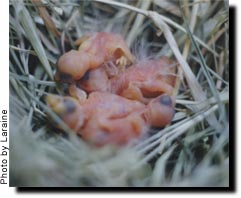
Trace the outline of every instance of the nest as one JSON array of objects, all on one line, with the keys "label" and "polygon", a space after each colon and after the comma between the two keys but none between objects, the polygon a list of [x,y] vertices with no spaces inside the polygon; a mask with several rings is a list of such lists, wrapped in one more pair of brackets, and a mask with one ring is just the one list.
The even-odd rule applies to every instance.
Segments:
[{"label": "nest", "polygon": [[[228,1],[162,1],[158,0],[148,1],[124,1],[120,2],[107,0],[83,1],[75,0],[69,1],[39,0],[31,1],[10,1],[10,34],[9,41],[10,61],[10,144],[10,186],[100,186],[104,187],[119,186],[137,187],[190,186],[229,186],[229,122],[228,118],[229,106],[229,56]],[[180,64],[178,74],[179,78],[176,88],[176,100],[175,115],[172,123],[163,129],[153,129],[151,135],[136,144],[120,148],[110,145],[97,149],[84,142],[81,138],[67,130],[59,131],[52,127],[47,114],[51,114],[51,119],[58,123],[62,121],[46,105],[43,98],[47,93],[60,93],[61,87],[52,79],[56,69],[55,65],[59,56],[70,49],[76,49],[75,41],[85,34],[98,31],[115,32],[121,34],[125,39],[129,47],[138,59],[147,58],[158,58],[164,55],[174,59]]]}]

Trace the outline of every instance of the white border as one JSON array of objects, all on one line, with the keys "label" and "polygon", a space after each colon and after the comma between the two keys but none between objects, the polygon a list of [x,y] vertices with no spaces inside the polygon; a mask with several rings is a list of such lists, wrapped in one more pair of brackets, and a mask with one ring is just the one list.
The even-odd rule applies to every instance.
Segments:
[{"label": "white border", "polygon": [[[1,88],[0,109],[6,109],[9,111],[8,105],[9,106],[9,65],[8,61],[9,57],[9,45],[8,41],[9,35],[9,1],[3,0],[5,1],[1,1],[0,22],[1,26],[0,37],[0,63],[1,73],[0,82]],[[237,80],[237,96],[236,100],[238,104],[239,97],[241,93],[241,80],[240,76],[241,76],[240,60],[241,56],[238,52],[238,49],[241,45],[239,37],[241,33],[240,26],[237,21],[236,25],[237,25],[236,29],[237,43],[236,47],[237,53],[236,55],[237,59],[236,66],[237,76],[236,74]],[[236,121],[237,123],[236,133],[237,138],[236,143],[237,143],[236,152],[237,156],[236,157],[236,168],[238,169],[241,164],[240,162],[239,151],[241,151],[241,146],[240,142],[241,142],[240,136],[241,131],[239,119],[239,115],[241,111],[241,106],[237,105]],[[240,196],[241,194],[239,188],[241,175],[240,170],[236,170],[238,174],[236,184],[237,188],[236,190],[237,192],[233,194],[227,193],[218,193],[204,194],[200,193],[200,194],[195,193],[195,197],[201,197],[205,196],[216,197],[231,195],[236,196]],[[127,196],[133,196],[144,197],[149,196],[149,194],[143,193],[144,194],[137,193],[133,194],[123,193],[112,195],[114,194],[106,194],[100,193],[102,194],[97,193],[93,194],[90,193],[86,194],[81,194],[81,197],[97,195],[99,198],[104,197],[106,198],[116,196],[114,197]],[[16,189],[12,188],[7,188],[6,185],[0,185],[0,194],[2,198],[4,195],[9,196],[22,195],[26,196],[27,195],[32,196],[32,194],[22,194],[16,193]],[[230,5],[235,6],[236,8],[236,21],[241,20],[241,0],[230,0]],[[172,196],[185,197],[189,196],[193,197],[193,193],[184,194],[182,193],[169,194],[158,193],[156,194],[150,194],[155,197],[166,196]],[[58,193],[58,195],[49,194],[43,194],[47,197],[65,196],[65,193],[61,194]],[[40,194],[35,194],[35,196],[43,196]],[[80,196],[77,194],[72,194],[72,196]],[[8,118],[9,120],[9,113]]]},{"label": "white border", "polygon": [[[8,47],[9,43],[9,20],[8,22],[9,14],[9,5],[8,1],[3,1],[1,2],[0,21],[1,26],[0,37],[0,65],[1,71],[0,69],[1,74],[0,81],[1,88],[0,109],[0,120],[2,116],[2,110],[7,110],[8,114],[7,113],[8,121],[8,144],[2,143],[0,145],[1,146],[0,151],[2,151],[2,146],[7,146],[9,149],[9,62],[9,51]],[[4,157],[0,156],[0,166],[2,163],[2,159],[7,159],[8,161],[8,181],[7,179],[8,184],[0,184],[0,189],[1,187],[0,195],[4,190],[4,193],[11,194],[13,194],[13,191],[8,188],[9,184],[9,150],[8,152],[8,156],[3,158]],[[2,175],[2,167],[0,167],[0,175]],[[1,132],[0,136],[2,136]]]}]

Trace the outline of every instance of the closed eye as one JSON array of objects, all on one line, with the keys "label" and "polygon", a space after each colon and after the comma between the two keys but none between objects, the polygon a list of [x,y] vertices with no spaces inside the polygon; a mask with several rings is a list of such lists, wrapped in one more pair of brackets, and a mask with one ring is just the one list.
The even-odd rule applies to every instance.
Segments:
[{"label": "closed eye", "polygon": [[72,101],[68,99],[64,99],[63,103],[64,101],[64,105],[66,112],[67,113],[71,113],[75,111],[76,107],[75,103]]}]

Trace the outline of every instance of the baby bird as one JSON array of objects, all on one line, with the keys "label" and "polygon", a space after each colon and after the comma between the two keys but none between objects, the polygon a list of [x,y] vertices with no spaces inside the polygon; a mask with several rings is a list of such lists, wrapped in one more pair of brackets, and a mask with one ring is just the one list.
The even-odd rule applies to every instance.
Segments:
[{"label": "baby bird", "polygon": [[163,127],[170,123],[174,114],[174,98],[173,93],[176,80],[176,62],[166,57],[163,57],[159,59],[141,60],[135,64],[135,59],[122,37],[118,34],[102,32],[92,34],[83,36],[75,43],[79,46],[78,50],[72,50],[62,55],[58,61],[55,77],[56,81],[68,83],[69,96],[47,95],[46,100],[47,104],[68,126],[85,140],[97,146],[102,146],[108,144],[123,145],[139,138],[148,133],[149,127]]},{"label": "baby bird", "polygon": [[146,105],[138,101],[127,99],[112,93],[102,92],[91,92],[88,98],[80,100],[76,98],[68,96],[48,95],[46,98],[47,104],[72,130],[81,135],[83,139],[92,144],[98,146],[102,146],[108,144],[123,145],[137,139],[146,134],[151,126],[162,127],[166,125],[171,121],[174,114],[174,103],[172,98],[166,94],[163,94],[152,100]]},{"label": "baby bird", "polygon": [[82,79],[77,82],[78,86],[84,90],[89,93],[93,91],[102,91],[117,94],[126,98],[140,101],[146,104],[150,101],[151,98],[154,98],[164,93],[171,95],[173,92],[176,80],[176,63],[167,57],[163,57],[157,60],[147,60],[141,61],[136,64],[129,67],[124,71],[115,76],[111,76],[109,71],[104,65],[98,68],[90,70],[86,74]]},{"label": "baby bird", "polygon": [[131,53],[127,45],[123,39],[119,34],[103,32],[97,32],[97,33],[86,35],[80,38],[76,43],[79,47],[78,50],[72,50],[62,55],[59,59],[57,63],[57,71],[55,75],[56,82],[57,81],[70,83],[80,79],[84,76],[87,71],[98,67],[104,64],[109,65],[109,67],[118,66],[121,71],[125,66],[135,62],[135,58]]}]

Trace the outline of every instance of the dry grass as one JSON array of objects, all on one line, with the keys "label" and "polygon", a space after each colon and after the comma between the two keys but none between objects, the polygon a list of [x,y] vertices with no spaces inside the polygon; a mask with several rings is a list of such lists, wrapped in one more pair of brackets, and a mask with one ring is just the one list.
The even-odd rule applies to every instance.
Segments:
[{"label": "dry grass", "polygon": [[[137,1],[130,1],[124,0],[120,3],[116,1],[104,0],[87,1],[75,0],[70,1],[56,0],[35,1],[11,0],[10,5],[10,39],[9,43],[10,58],[9,62],[10,76],[10,147],[10,185],[15,186],[143,186],[209,186],[229,186],[229,122],[228,118],[229,106],[229,56],[228,1],[171,1],[167,0]],[[85,33],[97,31],[108,31],[121,33],[137,58],[151,57],[155,58],[165,55],[176,59],[179,63],[179,80],[176,87],[176,112],[172,123],[163,130],[152,130],[153,135],[134,145],[129,145],[123,148],[108,146],[98,149],[93,148],[68,130],[68,127],[62,124],[65,129],[64,133],[52,128],[46,113],[50,114],[53,120],[57,122],[62,122],[44,103],[43,96],[49,93],[61,93],[62,88],[53,81],[53,76],[57,59],[63,52],[76,47],[73,42]]]}]

